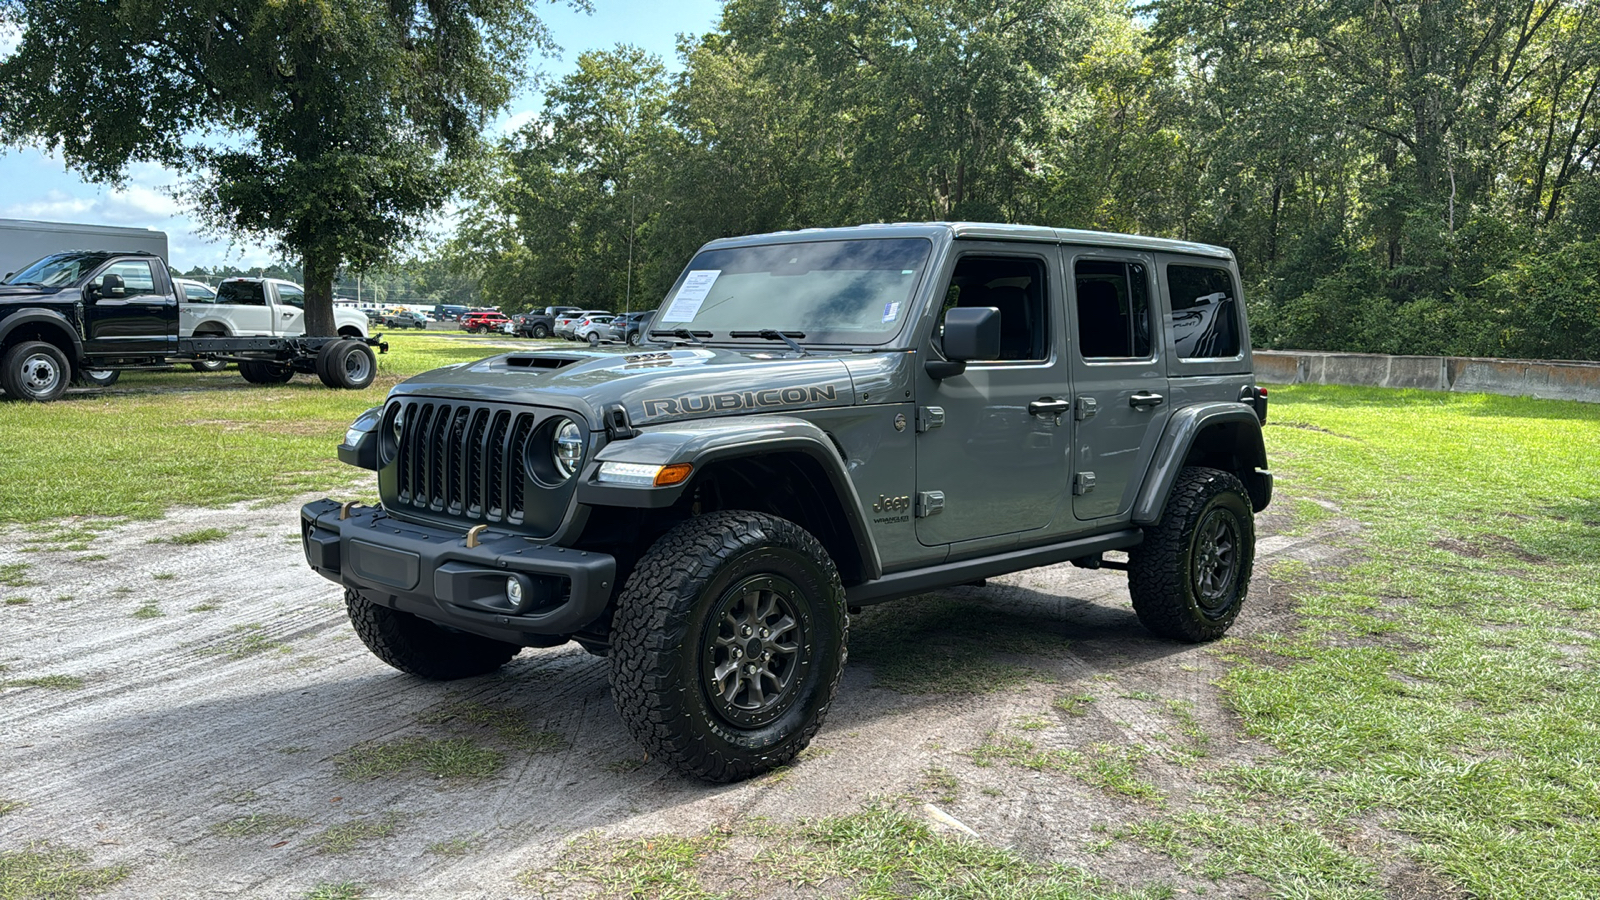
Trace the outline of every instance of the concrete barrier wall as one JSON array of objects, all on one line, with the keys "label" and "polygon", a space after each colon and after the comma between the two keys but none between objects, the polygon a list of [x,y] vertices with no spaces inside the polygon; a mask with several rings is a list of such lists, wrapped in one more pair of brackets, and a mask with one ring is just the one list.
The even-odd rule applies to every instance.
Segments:
[{"label": "concrete barrier wall", "polygon": [[1258,350],[1253,352],[1256,375],[1262,382],[1286,384],[1301,383],[1356,385],[1462,392],[1473,392],[1600,403],[1600,363],[1451,357],[1397,356],[1309,351],[1280,351]]}]

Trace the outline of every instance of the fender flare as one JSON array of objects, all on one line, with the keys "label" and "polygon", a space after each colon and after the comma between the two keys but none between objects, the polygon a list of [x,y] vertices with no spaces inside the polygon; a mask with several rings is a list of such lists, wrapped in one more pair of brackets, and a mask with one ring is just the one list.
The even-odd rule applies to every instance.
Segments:
[{"label": "fender flare", "polygon": [[[862,510],[862,504],[838,446],[821,428],[803,419],[778,415],[760,415],[676,423],[655,427],[645,426],[631,439],[611,441],[594,457],[577,492],[577,502],[588,505],[660,508],[671,506],[694,484],[697,474],[710,463],[775,453],[799,453],[818,463],[842,512],[860,560],[865,581],[881,577],[882,561]],[[597,483],[598,467],[605,462],[625,462],[651,465],[692,464],[695,468],[687,482],[673,487],[626,486]]]},{"label": "fender flare", "polygon": [[47,324],[60,329],[65,332],[71,342],[73,362],[75,368],[84,355],[83,341],[78,329],[72,321],[57,311],[41,308],[21,308],[0,322],[0,344],[4,344],[16,329],[29,324]]},{"label": "fender flare", "polygon": [[1228,425],[1234,432],[1233,452],[1247,470],[1239,474],[1250,492],[1253,505],[1258,512],[1270,504],[1272,479],[1267,463],[1260,422],[1253,408],[1237,402],[1211,402],[1191,405],[1175,411],[1164,430],[1132,509],[1132,520],[1135,525],[1151,526],[1159,523],[1169,496],[1194,444],[1209,429]]}]

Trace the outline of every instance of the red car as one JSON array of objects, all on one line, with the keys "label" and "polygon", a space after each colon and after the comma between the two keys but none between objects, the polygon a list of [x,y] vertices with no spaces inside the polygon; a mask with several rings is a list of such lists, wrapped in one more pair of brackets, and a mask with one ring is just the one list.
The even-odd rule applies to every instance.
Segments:
[{"label": "red car", "polygon": [[461,328],[470,333],[480,333],[498,330],[510,320],[506,315],[495,311],[470,312],[462,316],[460,323]]}]

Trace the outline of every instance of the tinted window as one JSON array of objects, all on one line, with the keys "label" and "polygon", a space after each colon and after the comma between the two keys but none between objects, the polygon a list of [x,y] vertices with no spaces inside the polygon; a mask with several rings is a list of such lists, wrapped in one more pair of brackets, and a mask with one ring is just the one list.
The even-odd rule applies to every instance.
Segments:
[{"label": "tinted window", "polygon": [[230,282],[223,282],[218,289],[217,302],[225,304],[246,305],[265,305],[264,291],[262,283],[256,282]]},{"label": "tinted window", "polygon": [[1226,269],[1209,266],[1169,264],[1166,269],[1173,315],[1172,326],[1177,355],[1183,359],[1237,357],[1240,353],[1240,330],[1238,326],[1238,300],[1230,272]]},{"label": "tinted window", "polygon": [[278,298],[283,303],[304,309],[304,294],[302,289],[293,285],[279,284],[277,288]]},{"label": "tinted window", "polygon": [[207,288],[197,284],[184,284],[184,289],[185,295],[188,300],[196,302],[209,302],[213,300],[215,295]]},{"label": "tinted window", "polygon": [[1001,313],[1001,361],[1028,361],[1043,360],[1048,356],[1047,323],[1045,297],[1045,270],[1043,262],[1038,259],[966,256],[959,261],[946,292],[945,310],[956,307],[993,307]]},{"label": "tinted window", "polygon": [[1127,358],[1145,359],[1151,355],[1150,298],[1147,269],[1139,263],[1102,260],[1080,260],[1075,266],[1076,311],[1080,353],[1083,357],[1102,359]]}]

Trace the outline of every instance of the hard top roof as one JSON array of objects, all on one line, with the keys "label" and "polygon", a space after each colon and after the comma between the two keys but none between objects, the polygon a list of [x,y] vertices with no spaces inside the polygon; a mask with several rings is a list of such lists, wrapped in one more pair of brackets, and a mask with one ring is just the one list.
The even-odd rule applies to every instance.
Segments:
[{"label": "hard top roof", "polygon": [[848,227],[805,229],[720,239],[707,243],[703,249],[716,249],[759,243],[802,241],[823,239],[941,237],[948,236],[954,239],[1038,242],[1057,244],[1079,244],[1187,254],[1230,260],[1234,258],[1231,250],[1220,246],[1162,238],[1085,230],[991,223],[955,222],[865,224]]}]

